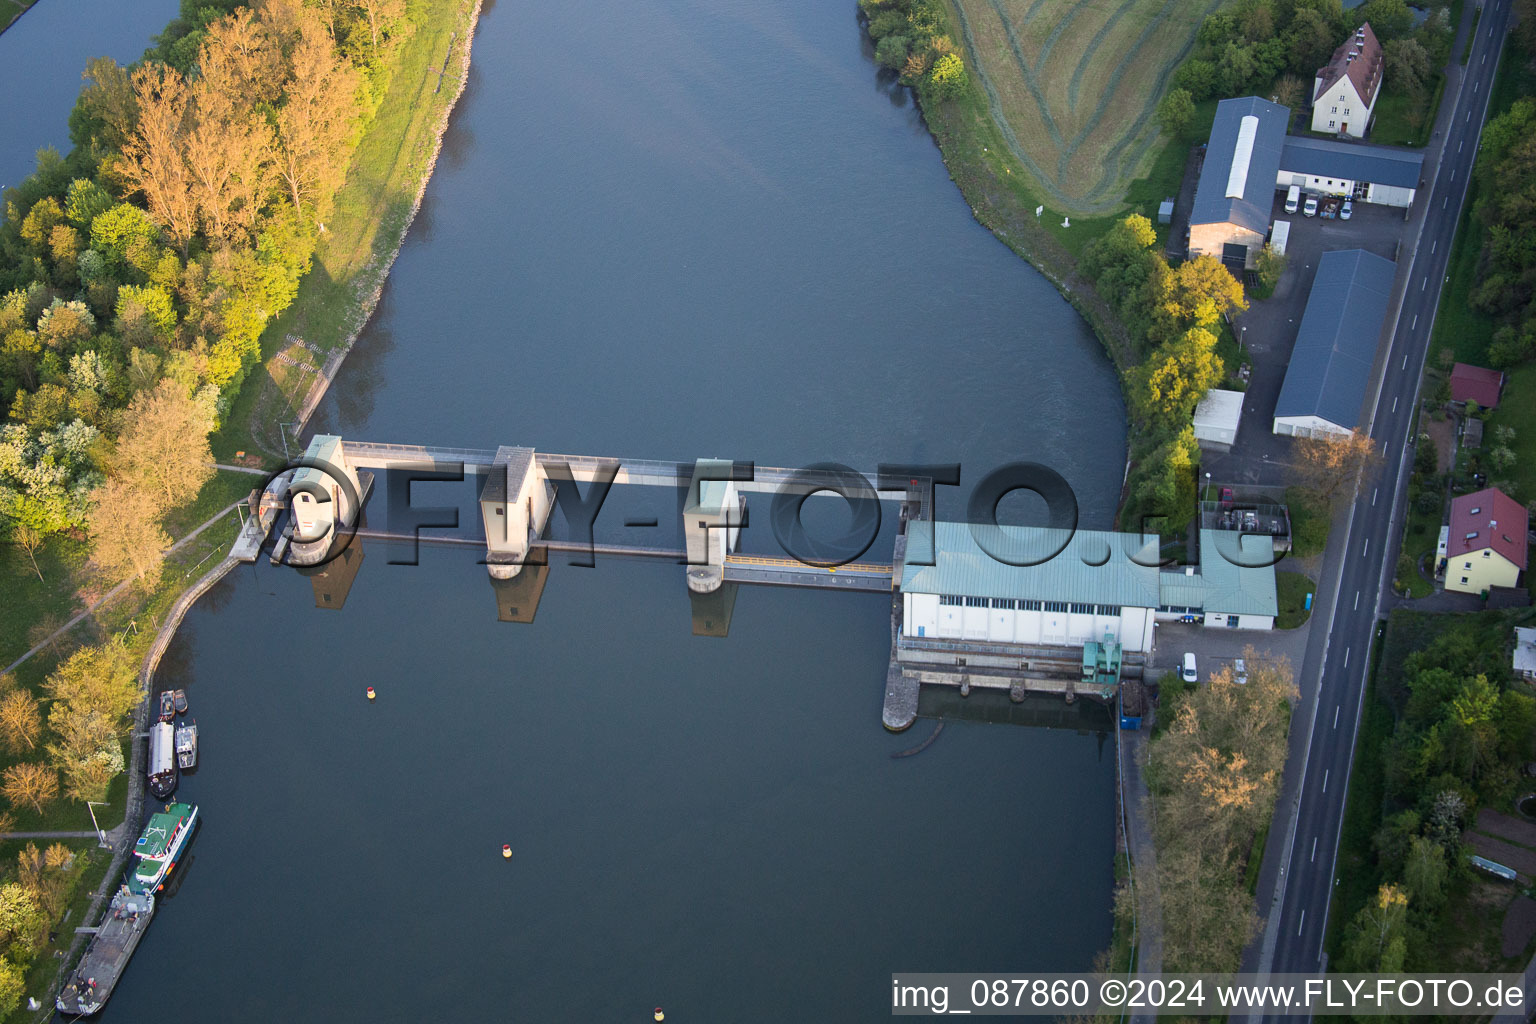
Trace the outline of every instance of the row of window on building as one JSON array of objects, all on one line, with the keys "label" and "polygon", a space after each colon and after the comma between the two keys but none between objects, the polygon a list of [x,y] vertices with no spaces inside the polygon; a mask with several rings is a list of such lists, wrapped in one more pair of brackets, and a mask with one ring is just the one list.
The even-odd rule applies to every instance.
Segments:
[{"label": "row of window on building", "polygon": [[1053,602],[1027,599],[1003,599],[979,597],[964,597],[956,595],[939,595],[940,606],[954,607],[985,608],[1079,614],[1097,614],[1103,616],[1118,616],[1121,612],[1120,606],[1099,605],[1079,603]]}]

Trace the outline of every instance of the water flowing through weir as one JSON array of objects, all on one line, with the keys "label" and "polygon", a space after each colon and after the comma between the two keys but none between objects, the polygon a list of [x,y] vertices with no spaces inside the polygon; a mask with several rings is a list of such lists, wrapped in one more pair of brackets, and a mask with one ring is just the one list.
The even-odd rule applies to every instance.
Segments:
[{"label": "water flowing through weir", "polygon": [[[200,725],[200,768],[179,793],[204,811],[191,869],[161,911],[102,1019],[143,1020],[164,1004],[163,963],[176,963],[178,1003],[220,1020],[418,1020],[456,1012],[551,1020],[621,1020],[663,1004],[671,1017],[751,1021],[781,1018],[787,990],[810,1019],[883,1020],[891,970],[1086,969],[1110,938],[1115,770],[1107,715],[1052,699],[1044,728],[997,729],[946,709],[944,739],[916,758],[878,722],[890,649],[891,595],[753,586],[694,595],[667,559],[603,558],[583,568],[565,551],[507,581],[488,577],[485,546],[412,544],[363,535],[355,555],[304,575],[261,559],[230,574],[192,609],[160,669],[187,689]],[[1097,341],[1052,287],[972,220],[908,98],[874,67],[851,4],[726,2],[705,8],[642,4],[486,6],[472,68],[429,189],[372,319],[313,417],[316,432],[465,448],[749,458],[766,465],[962,463],[962,486],[937,490],[934,515],[958,520],[974,482],[1005,463],[1034,460],[1060,470],[1078,494],[1085,527],[1109,527],[1125,463],[1119,387]],[[605,505],[597,543],[684,550],[675,487],[624,487]],[[481,514],[467,483],[414,483],[413,504],[455,510],[466,536]],[[742,531],[741,554],[776,558],[771,525],[759,515]],[[973,694],[964,705],[1013,722],[1031,710],[1002,694]],[[380,510],[365,530],[402,533]],[[891,516],[872,550],[890,550]]]}]

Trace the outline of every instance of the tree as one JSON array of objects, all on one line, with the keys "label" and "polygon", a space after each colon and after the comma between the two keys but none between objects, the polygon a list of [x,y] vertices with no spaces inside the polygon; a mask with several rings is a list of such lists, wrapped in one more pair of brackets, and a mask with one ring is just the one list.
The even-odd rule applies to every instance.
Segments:
[{"label": "tree", "polygon": [[381,36],[390,32],[394,24],[404,17],[406,7],[405,0],[358,0],[356,5],[363,13],[368,25],[373,49],[376,57],[378,50]]},{"label": "tree", "polygon": [[1423,99],[1425,87],[1431,73],[1431,61],[1429,55],[1418,40],[1411,38],[1390,39],[1382,45],[1385,83],[1387,87],[1397,90],[1415,99]]},{"label": "tree", "polygon": [[962,60],[956,53],[947,53],[934,62],[927,79],[930,95],[940,99],[947,99],[956,96],[964,89],[966,81],[966,70]]},{"label": "tree", "polygon": [[140,702],[141,694],[137,679],[137,660],[122,639],[114,637],[96,646],[81,649],[54,670],[44,683],[44,688],[55,704],[50,711],[49,726],[63,737],[71,730],[60,717],[72,709],[88,708],[99,712],[114,726],[127,720],[128,714]]},{"label": "tree", "polygon": [[1314,72],[1328,60],[1337,44],[1336,31],[1318,10],[1307,8],[1299,8],[1290,22],[1288,52],[1291,70],[1309,82],[1313,78]]},{"label": "tree", "polygon": [[19,523],[12,528],[11,533],[13,542],[27,554],[39,581],[43,583],[43,577],[35,558],[35,552],[42,545],[44,538],[42,533],[33,525],[26,523]]},{"label": "tree", "polygon": [[215,472],[208,437],[213,427],[213,417],[206,405],[193,399],[182,384],[167,377],[151,391],[136,395],[125,413],[125,425],[114,460],[119,475],[133,487],[147,493],[155,509],[162,511],[194,497]]},{"label": "tree", "polygon": [[1272,292],[1286,269],[1288,260],[1285,254],[1277,250],[1271,244],[1265,244],[1255,259],[1255,270],[1262,286]]},{"label": "tree", "polygon": [[1301,106],[1307,98],[1307,84],[1296,75],[1287,73],[1281,76],[1276,80],[1273,91],[1274,102],[1287,107],[1295,108]]},{"label": "tree", "polygon": [[151,493],[120,477],[113,477],[92,492],[89,530],[92,542],[92,558],[111,578],[136,578],[149,587],[158,580],[164,551],[172,543],[157,521],[164,510]]},{"label": "tree", "polygon": [[1222,317],[1248,308],[1242,285],[1220,261],[1209,255],[1203,254],[1156,276],[1150,281],[1153,325],[1150,333],[1156,341],[1165,341],[1178,336],[1191,327],[1213,328]]},{"label": "tree", "polygon": [[56,798],[58,791],[58,776],[54,770],[41,763],[19,763],[6,768],[0,778],[0,789],[13,806],[29,805],[39,814]]},{"label": "tree", "polygon": [[345,144],[355,120],[360,79],[349,63],[338,56],[334,43],[314,18],[305,20],[292,56],[293,74],[287,88],[286,101],[276,116],[276,170],[288,189],[293,206],[303,219],[338,188],[346,171],[347,149]]},{"label": "tree", "polygon": [[1295,443],[1297,467],[1309,486],[1325,500],[1331,503],[1333,497],[1345,484],[1353,482],[1359,473],[1373,471],[1378,459],[1374,442],[1368,435],[1357,431],[1344,435],[1331,435],[1327,438],[1298,438]]},{"label": "tree", "polygon": [[182,151],[188,119],[189,90],[179,71],[150,61],[133,72],[132,79],[139,115],[137,124],[124,143],[119,170],[129,187],[143,195],[151,215],[185,253],[196,225],[196,206],[192,192],[192,181]]},{"label": "tree", "polygon": [[1368,0],[1353,11],[1353,18],[1358,23],[1369,23],[1377,37],[1383,40],[1392,40],[1407,34],[1413,28],[1413,16],[1405,0]]},{"label": "tree", "polygon": [[19,689],[12,689],[0,698],[0,735],[9,751],[14,754],[34,749],[42,727],[38,701],[29,692]]},{"label": "tree", "polygon": [[1220,382],[1224,373],[1222,361],[1216,354],[1216,337],[1207,330],[1193,327],[1177,339],[1160,346],[1147,361],[1134,368],[1130,376],[1132,383],[1131,398],[1139,415],[1155,426],[1170,428],[1189,421],[1195,407],[1209,389]]},{"label": "tree", "polygon": [[1444,904],[1445,888],[1449,875],[1449,869],[1443,847],[1424,836],[1414,836],[1411,841],[1404,867],[1404,883],[1415,905],[1431,912],[1436,911]]},{"label": "tree", "polygon": [[1408,894],[1402,887],[1394,884],[1383,884],[1375,897],[1357,914],[1346,935],[1343,956],[1347,970],[1377,973],[1390,973],[1402,970],[1406,953],[1406,927]]},{"label": "tree", "polygon": [[1156,116],[1160,127],[1165,133],[1175,138],[1183,138],[1192,125],[1195,115],[1195,108],[1193,100],[1189,92],[1182,88],[1173,88],[1158,105]]}]

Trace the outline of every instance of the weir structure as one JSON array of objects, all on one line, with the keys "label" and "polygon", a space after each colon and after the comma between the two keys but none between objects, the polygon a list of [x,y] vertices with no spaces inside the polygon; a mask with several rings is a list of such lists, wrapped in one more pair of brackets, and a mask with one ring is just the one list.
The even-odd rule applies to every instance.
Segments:
[{"label": "weir structure", "polygon": [[[482,546],[501,621],[532,622],[548,578],[550,552],[671,559],[683,565],[696,635],[727,636],[739,584],[795,586],[884,594],[892,598],[892,643],[882,720],[896,732],[915,722],[922,686],[1004,690],[1016,702],[1033,692],[1116,703],[1123,677],[1138,680],[1152,639],[1152,613],[1162,614],[1159,575],[1155,537],[1137,538],[1113,559],[1069,553],[1043,568],[1001,568],[983,555],[966,524],[933,522],[931,479],[864,475],[830,464],[802,469],[763,467],[719,459],[672,462],[548,454],[523,446],[471,449],[360,442],[324,434],[313,439],[299,468],[278,476],[251,504],[254,512],[230,555],[253,562],[284,508],[291,513],[272,557],[309,569],[318,608],[340,608],[363,556],[349,553],[353,538]],[[800,525],[801,505],[814,495],[842,496],[855,510],[895,501],[898,515],[888,560],[848,561],[832,556],[778,557],[740,552],[749,494],[773,494],[774,533],[782,539],[796,530],[807,548],[818,549]],[[389,473],[391,504],[407,497],[411,481],[481,478],[477,495],[483,538],[370,529],[362,517],[373,476]],[[676,491],[683,549],[593,542],[592,525],[610,486],[658,486]],[[575,540],[547,536],[552,513],[559,506]],[[1083,591],[1072,602],[1056,605],[1049,597],[1063,589]],[[1083,533],[1082,539],[1100,546],[1122,535]],[[865,520],[869,538],[878,535],[878,518]],[[654,518],[625,526],[658,526]]]}]

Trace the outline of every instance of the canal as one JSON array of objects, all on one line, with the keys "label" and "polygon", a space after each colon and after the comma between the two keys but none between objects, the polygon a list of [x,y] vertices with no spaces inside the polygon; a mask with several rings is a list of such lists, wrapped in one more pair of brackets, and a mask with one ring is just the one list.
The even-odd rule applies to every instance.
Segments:
[{"label": "canal", "polygon": [[[194,608],[163,666],[162,684],[186,685],[202,735],[202,764],[180,789],[206,817],[192,855],[102,1019],[132,1022],[166,1012],[217,1020],[644,1020],[660,1004],[670,1021],[885,1020],[891,971],[1087,969],[1110,937],[1115,764],[1105,716],[1045,709],[1051,728],[986,724],[1008,710],[955,700],[942,738],[917,757],[892,759],[927,736],[931,722],[894,737],[879,725],[891,603],[878,596],[743,588],[726,639],[697,637],[679,566],[601,558],[593,569],[554,564],[533,624],[498,623],[495,594],[472,550],[422,547],[416,565],[391,565],[409,553],[372,542],[343,608],[316,609],[310,579],[262,564],[237,570]],[[1059,469],[1077,490],[1085,526],[1108,527],[1124,465],[1124,413],[1112,369],[1090,332],[1048,283],[974,222],[907,96],[877,74],[850,2],[521,4],[486,4],[469,81],[424,203],[373,318],[311,426],[361,439],[655,458],[735,457],[780,466],[832,459],[864,468],[882,460],[962,462],[964,486],[939,500],[956,517],[972,484],[1001,463],[1030,459]],[[456,504],[469,493],[447,484],[418,487],[418,504]]]}]

